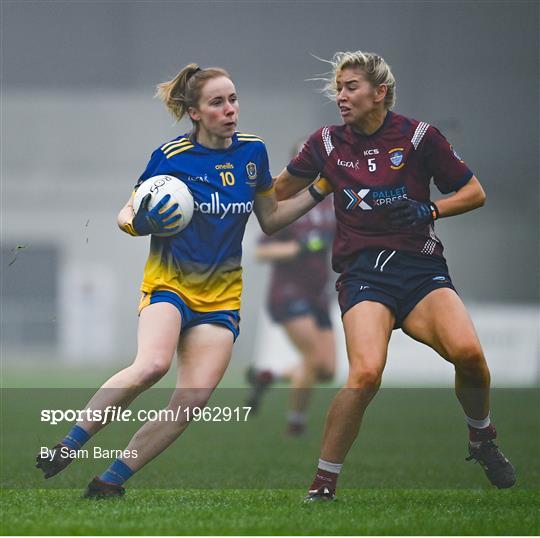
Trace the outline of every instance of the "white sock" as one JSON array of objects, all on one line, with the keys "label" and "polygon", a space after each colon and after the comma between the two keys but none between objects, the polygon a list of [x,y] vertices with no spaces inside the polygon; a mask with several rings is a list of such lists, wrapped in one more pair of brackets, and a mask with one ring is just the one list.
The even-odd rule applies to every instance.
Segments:
[{"label": "white sock", "polygon": [[471,418],[467,416],[466,415],[466,420],[469,426],[470,426],[477,429],[483,429],[488,427],[491,423],[490,417],[490,413],[488,413],[487,417],[483,419],[479,420]]},{"label": "white sock", "polygon": [[342,468],[343,464],[334,463],[319,459],[318,466],[319,469],[336,474],[339,474]]}]

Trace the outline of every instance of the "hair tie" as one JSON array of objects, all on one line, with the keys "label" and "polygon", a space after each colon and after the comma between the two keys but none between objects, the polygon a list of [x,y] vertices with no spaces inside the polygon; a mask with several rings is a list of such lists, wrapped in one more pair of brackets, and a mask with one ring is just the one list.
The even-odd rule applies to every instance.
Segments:
[{"label": "hair tie", "polygon": [[190,80],[193,77],[199,72],[203,70],[201,68],[197,66],[187,77],[186,82]]}]

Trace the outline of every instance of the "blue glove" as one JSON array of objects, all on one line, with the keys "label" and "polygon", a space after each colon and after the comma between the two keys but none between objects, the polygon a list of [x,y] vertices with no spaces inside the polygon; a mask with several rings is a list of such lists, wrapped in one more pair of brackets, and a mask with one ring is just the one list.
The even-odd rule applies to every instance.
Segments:
[{"label": "blue glove", "polygon": [[421,202],[410,199],[401,199],[388,206],[387,210],[390,221],[393,226],[400,227],[417,226],[431,224],[438,218],[439,212],[437,206],[432,202]]},{"label": "blue glove", "polygon": [[170,232],[175,230],[180,227],[169,227],[173,224],[177,222],[182,218],[180,214],[170,216],[180,207],[176,203],[161,213],[160,211],[169,201],[171,197],[168,193],[157,203],[153,209],[149,210],[148,206],[153,194],[149,193],[142,200],[139,208],[133,219],[132,224],[133,228],[137,235],[141,236],[163,232]]}]

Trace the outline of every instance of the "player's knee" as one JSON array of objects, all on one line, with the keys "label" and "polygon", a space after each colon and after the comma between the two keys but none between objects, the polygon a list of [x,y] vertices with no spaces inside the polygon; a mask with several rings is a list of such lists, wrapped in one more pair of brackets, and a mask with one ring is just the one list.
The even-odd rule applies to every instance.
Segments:
[{"label": "player's knee", "polygon": [[194,417],[200,416],[203,410],[206,406],[214,390],[210,388],[182,388],[178,393],[178,397],[174,399],[174,403],[169,404],[175,409],[183,409],[184,413],[179,416],[180,421],[190,420]]},{"label": "player's knee", "polygon": [[139,387],[147,387],[151,386],[161,379],[167,372],[169,368],[169,364],[168,362],[156,360],[138,368],[137,371],[137,377],[136,382]]},{"label": "player's knee", "polygon": [[381,383],[382,377],[382,373],[378,368],[366,367],[358,367],[356,368],[351,368],[349,375],[347,387],[350,388],[376,393]]},{"label": "player's knee", "polygon": [[209,400],[212,393],[211,389],[199,389],[193,393],[189,399],[189,406],[193,408],[199,409],[203,409],[207,404]]},{"label": "player's knee", "polygon": [[476,340],[471,342],[462,342],[451,351],[450,359],[457,369],[476,372],[486,370],[487,366],[483,352],[483,351],[480,345]]},{"label": "player's knee", "polygon": [[329,369],[323,368],[318,371],[318,374],[317,379],[321,382],[329,382],[333,380],[335,373],[334,369]]},{"label": "player's knee", "polygon": [[333,366],[329,366],[325,364],[320,364],[322,365],[318,365],[316,372],[317,380],[323,382],[329,382],[333,380],[335,373],[335,369]]}]

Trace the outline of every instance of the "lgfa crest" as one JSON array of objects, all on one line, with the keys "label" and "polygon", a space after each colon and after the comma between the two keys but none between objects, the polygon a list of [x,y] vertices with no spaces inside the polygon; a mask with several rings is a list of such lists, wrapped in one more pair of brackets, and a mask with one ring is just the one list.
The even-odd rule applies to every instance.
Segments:
[{"label": "lgfa crest", "polygon": [[256,180],[257,178],[257,167],[255,163],[251,161],[249,162],[248,162],[246,166],[246,170],[248,177],[249,180]]},{"label": "lgfa crest", "polygon": [[394,148],[388,152],[391,164],[390,168],[394,170],[401,169],[405,163],[403,162],[404,156],[403,152],[404,148]]}]

